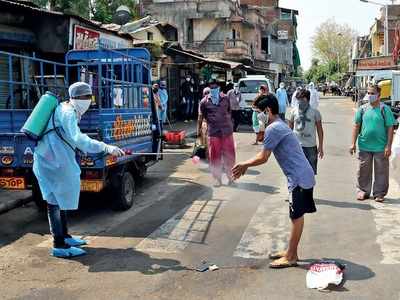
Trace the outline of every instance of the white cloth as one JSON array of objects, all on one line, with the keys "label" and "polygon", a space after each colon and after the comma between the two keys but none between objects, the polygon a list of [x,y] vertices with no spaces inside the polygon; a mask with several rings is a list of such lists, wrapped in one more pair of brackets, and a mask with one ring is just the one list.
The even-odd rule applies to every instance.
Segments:
[{"label": "white cloth", "polygon": [[298,107],[298,100],[296,96],[297,96],[298,91],[295,91],[292,96],[291,107],[294,108]]},{"label": "white cloth", "polygon": [[315,88],[311,88],[313,89],[310,89],[310,106],[315,109],[317,109],[319,106],[320,96],[319,98],[319,93]]}]

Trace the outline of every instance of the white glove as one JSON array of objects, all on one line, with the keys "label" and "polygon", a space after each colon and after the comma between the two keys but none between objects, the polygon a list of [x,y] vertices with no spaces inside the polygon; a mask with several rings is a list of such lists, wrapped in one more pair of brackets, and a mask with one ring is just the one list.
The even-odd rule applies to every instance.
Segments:
[{"label": "white glove", "polygon": [[186,105],[186,98],[184,96],[182,101],[184,105],[185,103]]},{"label": "white glove", "polygon": [[112,155],[113,156],[119,157],[125,155],[125,152],[123,150],[116,146],[110,145],[106,145],[105,150],[107,153]]}]

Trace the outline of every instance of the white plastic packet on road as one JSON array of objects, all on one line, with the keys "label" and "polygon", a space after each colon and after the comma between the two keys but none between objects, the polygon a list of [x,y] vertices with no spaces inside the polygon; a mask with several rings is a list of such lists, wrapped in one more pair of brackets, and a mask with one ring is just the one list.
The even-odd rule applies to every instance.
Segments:
[{"label": "white plastic packet on road", "polygon": [[343,274],[344,266],[334,261],[322,261],[311,264],[306,276],[306,282],[307,288],[314,289],[319,289],[321,290],[327,288],[329,284],[340,285],[343,279]]},{"label": "white plastic packet on road", "polygon": [[394,137],[392,145],[392,153],[390,159],[390,163],[392,168],[395,169],[399,169],[400,167],[400,129],[398,129],[395,134]]}]

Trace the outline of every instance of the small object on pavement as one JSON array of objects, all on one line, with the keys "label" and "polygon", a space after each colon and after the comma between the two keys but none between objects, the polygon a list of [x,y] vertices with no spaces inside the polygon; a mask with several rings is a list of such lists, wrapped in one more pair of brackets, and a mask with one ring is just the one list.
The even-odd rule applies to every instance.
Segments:
[{"label": "small object on pavement", "polygon": [[178,145],[183,145],[185,141],[186,133],[186,131],[182,130],[180,131],[166,131],[165,134],[165,139],[167,144]]},{"label": "small object on pavement", "polygon": [[54,257],[63,258],[70,258],[84,255],[87,253],[83,249],[75,247],[70,247],[70,248],[63,249],[65,248],[53,248],[52,253],[52,254]]},{"label": "small object on pavement", "polygon": [[192,163],[196,165],[200,163],[200,157],[196,156],[193,156],[192,159]]},{"label": "small object on pavement", "polygon": [[213,264],[214,265],[210,265],[209,268],[210,271],[214,271],[219,269],[219,267],[217,265]]},{"label": "small object on pavement", "polygon": [[209,268],[210,267],[206,264],[204,264],[196,268],[196,271],[200,272],[204,272],[208,270]]},{"label": "small object on pavement", "polygon": [[306,283],[308,288],[322,290],[327,288],[331,284],[337,285],[337,286],[341,284],[343,280],[343,270],[345,269],[345,265],[339,263],[334,261],[320,261],[310,265],[309,270],[306,276]]}]

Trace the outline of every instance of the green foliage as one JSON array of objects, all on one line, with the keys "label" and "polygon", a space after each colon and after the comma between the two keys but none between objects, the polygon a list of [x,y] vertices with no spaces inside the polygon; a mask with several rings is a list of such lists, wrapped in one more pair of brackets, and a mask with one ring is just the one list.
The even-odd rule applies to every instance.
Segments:
[{"label": "green foliage", "polygon": [[33,0],[34,3],[39,6],[43,8],[50,8],[50,10],[63,12],[66,13],[80,16],[85,18],[89,18],[89,6],[90,0],[49,0],[51,1],[45,0]]},{"label": "green foliage", "polygon": [[91,12],[93,16],[92,20],[98,21],[102,23],[112,23],[113,16],[119,6],[123,5],[127,6],[130,10],[133,17],[137,15],[137,6],[134,1],[130,0],[96,0],[92,2]]},{"label": "green foliage", "polygon": [[114,14],[119,6],[124,5],[128,7],[131,11],[133,17],[137,15],[137,6],[134,1],[130,0],[32,0],[35,4],[43,8],[50,8],[50,10],[58,11],[71,14],[77,15],[82,17],[87,18],[91,17],[92,20],[98,21],[102,23],[112,23]]},{"label": "green foliage", "polygon": [[[340,71],[346,72],[349,59],[349,53],[356,38],[357,34],[352,28],[345,24],[344,25],[336,23],[334,19],[329,19],[317,28],[312,39],[312,49],[315,58],[324,65],[327,64],[329,69],[329,74],[331,74],[338,71],[338,65],[340,65]],[[332,65],[336,63],[336,67]],[[332,70],[336,68],[336,71]]]}]

